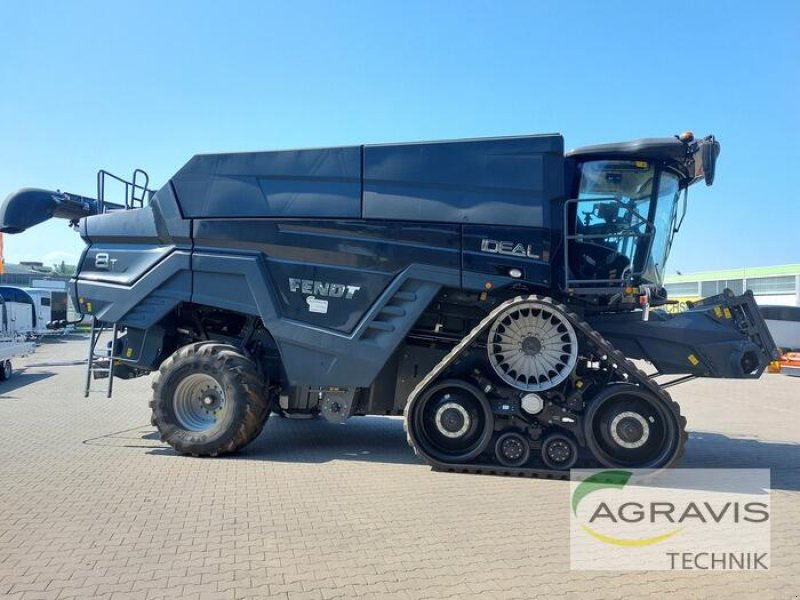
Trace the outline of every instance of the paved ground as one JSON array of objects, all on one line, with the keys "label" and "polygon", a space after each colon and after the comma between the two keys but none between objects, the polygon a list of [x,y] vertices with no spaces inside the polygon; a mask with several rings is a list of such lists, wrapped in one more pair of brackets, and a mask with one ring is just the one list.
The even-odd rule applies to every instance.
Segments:
[{"label": "paved ground", "polygon": [[568,483],[435,473],[414,459],[397,419],[361,418],[342,426],[271,419],[260,439],[239,457],[213,460],[177,457],[160,443],[149,425],[149,379],[118,383],[113,401],[98,394],[87,400],[81,395],[82,367],[53,365],[83,356],[84,341],[50,342],[18,366],[30,365],[0,386],[0,598],[330,598],[354,596],[516,598],[571,596],[583,598],[635,598],[647,593],[677,597],[760,597],[797,598],[800,593],[800,406],[800,379],[769,375],[756,382],[693,382],[673,390],[686,412],[692,431],[685,466],[772,467],[773,489],[772,570],[766,573],[594,573],[569,571]]}]

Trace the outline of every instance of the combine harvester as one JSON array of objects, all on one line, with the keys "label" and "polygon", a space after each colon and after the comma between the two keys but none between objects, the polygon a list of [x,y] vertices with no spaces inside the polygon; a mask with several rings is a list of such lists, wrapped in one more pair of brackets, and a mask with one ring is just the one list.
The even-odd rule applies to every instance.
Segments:
[{"label": "combine harvester", "polygon": [[[669,301],[662,284],[671,243],[687,210],[687,189],[698,180],[711,185],[720,146],[712,136],[699,140],[689,135],[585,147],[566,153],[558,134],[502,138],[195,156],[157,192],[150,191],[145,173],[137,170],[116,203],[105,197],[106,172],[99,173],[97,199],[29,188],[9,195],[0,209],[2,231],[17,233],[52,217],[68,219],[87,243],[69,293],[94,324],[88,374],[133,378],[153,372],[152,419],[162,439],[184,455],[215,456],[240,450],[259,435],[271,412],[300,417],[319,414],[336,423],[357,415],[404,415],[408,440],[417,455],[438,470],[562,477],[573,466],[664,468],[678,463],[686,440],[686,421],[665,388],[694,377],[756,378],[776,356],[775,347],[751,294],[722,293],[675,315],[656,309]],[[112,332],[108,353],[96,348],[103,330]],[[631,359],[648,360],[653,370],[645,374]],[[661,385],[655,378],[674,375]]]}]

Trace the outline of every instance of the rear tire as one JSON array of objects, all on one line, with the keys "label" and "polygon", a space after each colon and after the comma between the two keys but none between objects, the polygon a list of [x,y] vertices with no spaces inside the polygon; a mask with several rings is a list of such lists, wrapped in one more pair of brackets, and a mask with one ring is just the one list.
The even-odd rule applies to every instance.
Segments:
[{"label": "rear tire", "polygon": [[215,456],[236,452],[259,436],[270,414],[270,402],[266,383],[253,362],[233,346],[214,342],[200,342],[182,347],[163,362],[153,381],[153,397],[150,403],[153,423],[159,431],[161,440],[171,445],[178,453],[196,456]]}]

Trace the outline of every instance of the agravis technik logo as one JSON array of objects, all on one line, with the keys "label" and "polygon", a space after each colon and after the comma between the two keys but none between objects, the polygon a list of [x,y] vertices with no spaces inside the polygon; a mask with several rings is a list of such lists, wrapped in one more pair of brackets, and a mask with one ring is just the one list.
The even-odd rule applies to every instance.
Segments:
[{"label": "agravis technik logo", "polygon": [[[577,516],[577,507],[583,499],[593,492],[610,488],[623,489],[633,474],[629,471],[605,471],[592,476],[581,482],[572,494],[572,511]],[[604,543],[628,547],[645,546],[657,543],[667,539],[679,533],[683,527],[678,527],[659,535],[639,538],[620,538],[602,534],[587,523],[581,523],[581,528],[591,536]],[[622,504],[620,509],[625,510],[625,514],[620,513],[617,518],[607,503],[601,502],[588,520],[590,524],[601,518],[628,520],[644,517],[644,507],[631,503]]]},{"label": "agravis technik logo", "polygon": [[769,470],[691,469],[675,469],[658,473],[630,470],[573,471],[570,501],[571,536],[571,562],[574,569],[653,569],[746,570],[767,569],[769,564],[770,521]]}]

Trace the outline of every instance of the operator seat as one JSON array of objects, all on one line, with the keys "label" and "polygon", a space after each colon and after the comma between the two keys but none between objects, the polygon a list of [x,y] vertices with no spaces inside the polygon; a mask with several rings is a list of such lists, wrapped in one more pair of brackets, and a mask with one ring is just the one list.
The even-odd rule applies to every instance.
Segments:
[{"label": "operator seat", "polygon": [[587,243],[575,242],[575,252],[570,252],[570,268],[576,274],[578,279],[589,280],[621,279],[626,271],[630,269],[631,263],[629,259],[615,250],[604,246],[599,243]]}]

